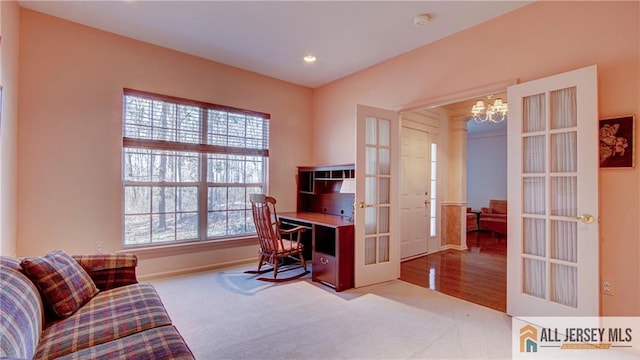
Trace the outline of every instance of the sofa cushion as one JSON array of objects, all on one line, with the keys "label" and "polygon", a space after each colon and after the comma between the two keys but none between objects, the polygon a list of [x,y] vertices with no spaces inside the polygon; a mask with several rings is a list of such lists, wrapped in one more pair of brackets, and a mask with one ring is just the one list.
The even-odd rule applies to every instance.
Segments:
[{"label": "sofa cushion", "polygon": [[76,359],[82,360],[86,359],[99,360],[124,359],[194,359],[190,350],[177,330],[174,326],[163,326],[157,328],[151,329],[88,348],[69,354],[60,358],[65,360]]},{"label": "sofa cushion", "polygon": [[22,271],[18,260],[10,257],[0,257],[0,358],[10,358],[31,359],[35,353],[43,326],[43,305],[37,289]]},{"label": "sofa cushion", "polygon": [[21,266],[29,277],[40,291],[45,301],[50,307],[53,312],[60,317],[67,317],[75,312],[97,294],[98,290],[93,281],[84,269],[69,255],[63,251],[57,250],[40,257],[22,259]]},{"label": "sofa cushion", "polygon": [[85,270],[93,280],[99,290],[106,290],[118,287],[136,283],[138,282],[136,276],[137,256],[132,254],[119,254],[115,255],[109,254],[93,254],[89,255],[74,255],[72,256]]},{"label": "sofa cushion", "polygon": [[125,286],[102,292],[95,296],[92,300],[69,317],[51,325],[44,330],[37,353],[35,358],[54,358],[101,344],[149,329],[171,324],[171,321],[157,293],[151,284],[144,283]]}]

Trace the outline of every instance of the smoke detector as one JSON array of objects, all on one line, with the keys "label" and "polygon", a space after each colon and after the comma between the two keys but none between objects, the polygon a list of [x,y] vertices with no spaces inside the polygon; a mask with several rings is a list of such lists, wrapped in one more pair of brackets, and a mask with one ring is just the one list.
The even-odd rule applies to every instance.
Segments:
[{"label": "smoke detector", "polygon": [[431,20],[431,16],[429,14],[425,13],[415,16],[413,20],[414,26],[422,26],[426,24]]}]

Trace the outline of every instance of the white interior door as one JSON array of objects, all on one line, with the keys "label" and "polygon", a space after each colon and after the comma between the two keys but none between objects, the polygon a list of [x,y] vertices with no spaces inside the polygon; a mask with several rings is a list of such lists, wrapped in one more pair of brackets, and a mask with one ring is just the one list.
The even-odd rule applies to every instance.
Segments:
[{"label": "white interior door", "polygon": [[401,144],[401,226],[401,259],[410,258],[439,250],[437,238],[437,204],[436,159],[435,136],[427,132],[407,127],[402,127]]},{"label": "white interior door", "polygon": [[599,310],[598,185],[597,67],[593,66],[513,86],[508,88],[509,117],[508,122],[508,231],[507,314],[514,316],[598,316]]},{"label": "white interior door", "polygon": [[399,119],[397,112],[358,105],[356,119],[356,199],[355,236],[355,286],[359,287],[390,280],[398,279],[400,271],[400,242],[397,236],[399,207],[397,182],[398,164]]}]

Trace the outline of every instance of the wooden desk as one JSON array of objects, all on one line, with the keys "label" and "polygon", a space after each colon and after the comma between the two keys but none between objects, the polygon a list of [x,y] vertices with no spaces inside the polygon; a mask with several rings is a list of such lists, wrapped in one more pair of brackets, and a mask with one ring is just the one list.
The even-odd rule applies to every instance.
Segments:
[{"label": "wooden desk", "polygon": [[282,223],[296,226],[300,225],[311,229],[312,280],[333,287],[337,292],[354,287],[354,223],[341,216],[310,212],[291,212],[278,214]]}]

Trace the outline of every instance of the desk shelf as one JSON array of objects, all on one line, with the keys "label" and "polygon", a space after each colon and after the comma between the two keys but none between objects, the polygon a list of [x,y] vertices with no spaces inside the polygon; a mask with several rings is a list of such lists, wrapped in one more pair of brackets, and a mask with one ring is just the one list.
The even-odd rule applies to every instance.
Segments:
[{"label": "desk shelf", "polygon": [[298,179],[297,212],[315,212],[350,217],[353,208],[354,194],[346,193],[339,193],[344,180],[354,178],[355,174],[355,169],[354,164],[345,164],[347,165],[324,166],[311,167],[309,166],[302,166],[298,167]]}]

